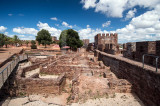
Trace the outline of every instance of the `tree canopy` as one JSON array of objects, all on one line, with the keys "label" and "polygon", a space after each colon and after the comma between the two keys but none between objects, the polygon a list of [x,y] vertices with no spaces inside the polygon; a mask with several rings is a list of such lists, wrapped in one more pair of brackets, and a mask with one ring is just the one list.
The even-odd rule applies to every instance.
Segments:
[{"label": "tree canopy", "polygon": [[14,43],[17,47],[18,44],[22,45],[23,42],[19,39],[17,35],[14,35],[13,38],[3,34],[4,33],[0,33],[0,47],[3,47],[5,44],[6,49],[8,46],[9,45],[11,44],[13,46]]},{"label": "tree canopy", "polygon": [[50,45],[52,42],[51,34],[50,34],[48,30],[43,29],[37,33],[36,39],[40,45],[41,44],[45,46],[46,49],[46,45]]},{"label": "tree canopy", "polygon": [[10,43],[11,45],[11,42],[12,38],[5,35],[5,39],[4,37],[5,43],[4,44],[6,47],[7,48]]},{"label": "tree canopy", "polygon": [[13,40],[16,46],[18,46],[18,44],[20,41],[20,40],[17,35],[14,35],[13,38]]},{"label": "tree canopy", "polygon": [[28,48],[29,41],[27,41],[29,40],[25,41],[25,43],[27,46]]},{"label": "tree canopy", "polygon": [[5,43],[5,35],[1,33],[0,34],[0,47],[3,47]]},{"label": "tree canopy", "polygon": [[72,29],[67,29],[69,30],[63,30],[60,35],[59,42],[60,47],[67,46],[71,46],[69,47],[73,50],[77,50],[75,49],[79,48],[83,46],[83,42],[81,41],[77,32]]}]

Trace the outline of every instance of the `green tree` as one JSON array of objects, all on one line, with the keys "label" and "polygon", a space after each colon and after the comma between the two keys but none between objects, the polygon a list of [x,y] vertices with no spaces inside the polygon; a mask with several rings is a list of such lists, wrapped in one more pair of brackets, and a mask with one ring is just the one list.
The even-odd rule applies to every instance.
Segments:
[{"label": "green tree", "polygon": [[33,39],[31,42],[32,45],[35,45],[36,43]]},{"label": "green tree", "polygon": [[10,42],[12,38],[5,35],[4,41],[5,41],[4,45],[6,46],[6,49],[10,43],[11,45],[11,42]]},{"label": "green tree", "polygon": [[81,41],[77,32],[72,29],[70,29],[62,31],[60,35],[59,42],[60,47],[67,46],[71,46],[69,47],[73,50],[77,50],[77,48],[79,48],[83,46],[83,42]]},{"label": "green tree", "polygon": [[40,45],[41,44],[45,46],[46,49],[46,45],[50,45],[52,42],[51,34],[50,34],[48,30],[43,29],[37,33],[36,39]]},{"label": "green tree", "polygon": [[67,31],[69,30],[63,30],[60,35],[59,40],[59,46],[62,47],[67,45]]},{"label": "green tree", "polygon": [[20,40],[17,35],[14,35],[13,38],[14,43],[16,46],[17,47]]},{"label": "green tree", "polygon": [[3,47],[5,43],[5,35],[1,33],[0,34],[0,47]]},{"label": "green tree", "polygon": [[31,42],[32,46],[31,44],[31,49],[37,49],[37,46],[35,45],[36,43],[33,39]]},{"label": "green tree", "polygon": [[22,45],[23,44],[25,43],[21,40],[19,40],[18,43],[21,47]]},{"label": "green tree", "polygon": [[25,43],[27,46],[28,47],[29,42],[28,39]]},{"label": "green tree", "polygon": [[12,46],[14,45],[14,39],[10,37],[9,41]]}]

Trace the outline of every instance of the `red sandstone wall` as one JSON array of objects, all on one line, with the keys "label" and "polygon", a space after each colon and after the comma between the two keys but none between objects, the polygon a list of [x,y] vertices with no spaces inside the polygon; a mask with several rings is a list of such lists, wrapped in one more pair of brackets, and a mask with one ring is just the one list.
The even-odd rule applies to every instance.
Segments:
[{"label": "red sandstone wall", "polygon": [[149,106],[158,106],[160,103],[160,75],[159,71],[157,74],[155,71],[144,69],[143,68],[139,66],[134,64],[134,63],[126,61],[120,58],[115,57],[107,54],[103,52],[104,53],[100,53],[97,51],[98,52],[94,54],[96,55],[101,59],[98,59],[103,61],[103,62],[106,66],[110,66],[111,71],[113,72],[120,78],[126,79],[131,82],[133,86],[132,88],[133,90],[144,103],[145,104]]},{"label": "red sandstone wall", "polygon": [[16,92],[17,94],[18,95],[22,93],[25,94],[60,94],[64,86],[65,82],[65,74],[63,74],[56,79],[48,79],[32,78],[26,78],[18,77],[16,78],[17,86],[17,91],[19,92]]},{"label": "red sandstone wall", "polygon": [[26,94],[44,94],[42,93],[47,94],[57,94],[61,93],[62,90],[64,86],[65,82],[65,74],[61,74],[57,79],[50,79],[38,78],[34,78],[28,77],[30,78],[24,78],[24,73],[31,70],[38,68],[40,64],[36,64],[22,69],[19,69],[16,76],[17,91],[16,93],[17,95]]}]

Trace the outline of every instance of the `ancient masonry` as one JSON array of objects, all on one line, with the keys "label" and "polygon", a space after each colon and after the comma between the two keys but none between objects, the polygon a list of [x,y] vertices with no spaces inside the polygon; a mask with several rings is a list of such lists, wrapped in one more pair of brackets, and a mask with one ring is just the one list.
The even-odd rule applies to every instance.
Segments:
[{"label": "ancient masonry", "polygon": [[82,40],[84,45],[88,45],[89,43],[89,39],[84,39]]},{"label": "ancient masonry", "polygon": [[86,51],[94,51],[94,43],[89,43],[86,49]]},{"label": "ancient masonry", "polygon": [[[145,41],[143,42],[131,42],[124,44],[123,45],[123,56],[134,60],[142,62],[142,58],[144,54],[147,54],[155,56],[160,56],[160,41]],[[145,56],[144,62],[150,65],[156,66],[155,65],[155,57],[147,56]],[[159,61],[160,63],[160,60]]]},{"label": "ancient masonry", "polygon": [[[21,64],[21,68],[19,68],[16,76],[17,92],[16,90],[17,95],[21,95],[23,94],[27,95],[32,94],[54,94],[58,95],[62,93],[63,92],[69,93],[70,95],[67,100],[71,103],[76,102],[80,100],[84,101],[90,98],[93,98],[99,96],[114,96],[114,93],[126,93],[131,92],[131,86],[132,86],[127,80],[121,79],[117,79],[117,77],[113,75],[113,73],[106,67],[101,62],[99,63],[92,53],[92,55],[88,53],[87,54],[81,53],[70,53],[70,54],[58,56],[43,58],[37,58],[31,57],[29,60],[32,64],[28,66],[24,66],[24,64]],[[56,76],[53,78],[42,78],[40,77],[44,75],[51,75]],[[28,72],[32,73],[33,74],[28,76]],[[69,79],[70,84],[67,84],[67,83]],[[69,90],[66,89],[66,87],[69,87]]]},{"label": "ancient masonry", "polygon": [[99,49],[98,50],[106,52],[106,53],[115,54],[119,53],[118,38],[118,34],[116,33],[112,34],[114,33],[107,34],[109,33],[106,34],[105,33],[101,34],[97,34],[95,37],[95,49]]},{"label": "ancient masonry", "polygon": [[109,54],[102,52],[98,50],[95,50],[95,56],[99,57],[98,58],[98,60],[103,61],[103,62],[106,66],[110,66],[111,71],[119,78],[127,79],[131,84],[132,82],[132,90],[143,102],[146,106],[159,106],[160,102],[160,82],[160,70],[157,71],[159,72],[155,72],[155,68],[151,67],[152,66],[147,66],[144,68],[143,68],[141,63],[133,60],[122,57]]}]

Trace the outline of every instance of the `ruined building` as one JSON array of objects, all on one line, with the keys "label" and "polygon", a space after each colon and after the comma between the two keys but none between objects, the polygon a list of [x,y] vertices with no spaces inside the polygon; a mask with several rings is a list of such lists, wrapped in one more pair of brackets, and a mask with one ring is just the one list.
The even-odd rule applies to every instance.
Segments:
[{"label": "ruined building", "polygon": [[136,43],[137,42],[129,42],[124,44],[123,45],[123,56],[131,59],[135,59]]},{"label": "ruined building", "polygon": [[86,51],[94,51],[94,44],[93,43],[89,43],[86,49]]},{"label": "ruined building", "polygon": [[87,48],[87,47],[89,43],[89,39],[84,39],[82,40],[83,42],[83,47]]},{"label": "ruined building", "polygon": [[95,49],[97,49],[101,51],[103,51],[107,53],[113,54],[117,54],[119,52],[118,39],[118,35],[116,32],[115,34],[111,33],[109,34],[108,32],[107,34],[103,33],[104,34],[97,34],[95,37]]},{"label": "ruined building", "polygon": [[155,66],[155,57],[151,57],[154,56],[160,56],[160,41],[145,41],[143,42],[131,42],[124,44],[123,45],[123,56],[134,60],[142,62],[143,55],[146,54],[151,55],[153,56],[148,56],[146,55],[144,59],[144,63]]}]

